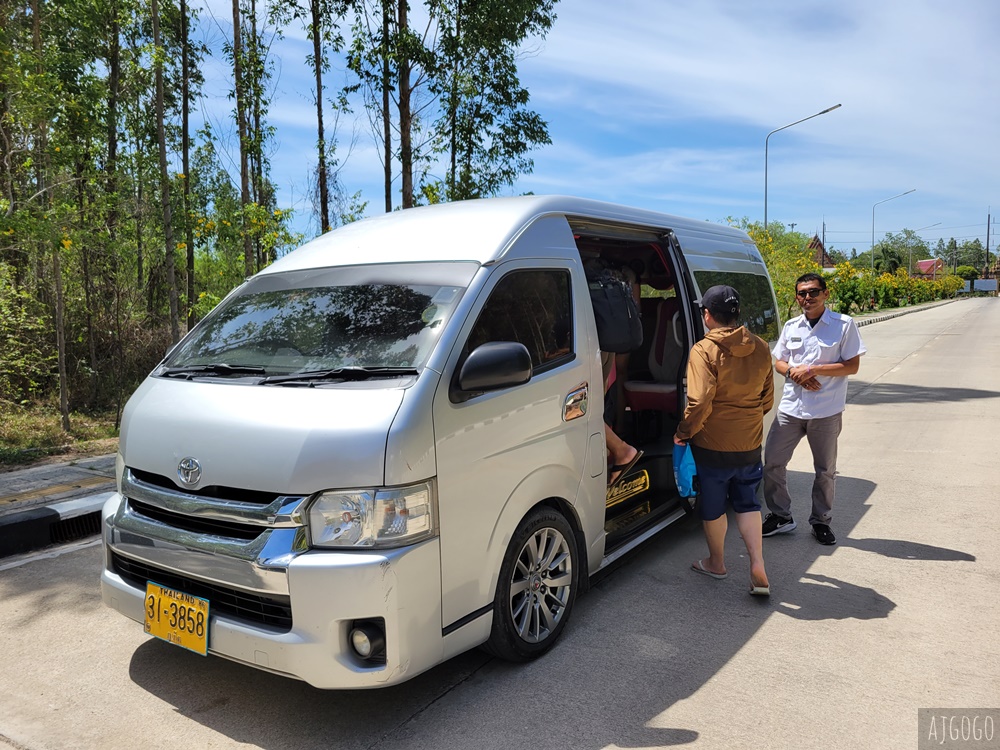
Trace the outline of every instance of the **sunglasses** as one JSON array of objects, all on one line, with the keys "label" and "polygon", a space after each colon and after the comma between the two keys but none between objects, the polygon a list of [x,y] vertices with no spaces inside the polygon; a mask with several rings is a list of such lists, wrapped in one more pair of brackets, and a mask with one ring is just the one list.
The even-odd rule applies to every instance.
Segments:
[{"label": "sunglasses", "polygon": [[818,297],[824,290],[817,288],[809,288],[811,289],[796,290],[796,296],[800,298],[804,298],[808,297],[814,299]]}]

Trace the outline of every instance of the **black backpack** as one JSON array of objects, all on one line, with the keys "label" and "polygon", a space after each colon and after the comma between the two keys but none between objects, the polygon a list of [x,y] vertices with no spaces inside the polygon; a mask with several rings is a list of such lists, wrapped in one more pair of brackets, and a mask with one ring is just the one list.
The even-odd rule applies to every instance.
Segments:
[{"label": "black backpack", "polygon": [[628,284],[610,268],[588,269],[587,277],[601,351],[617,353],[627,353],[641,346],[643,339],[642,327],[638,308]]}]

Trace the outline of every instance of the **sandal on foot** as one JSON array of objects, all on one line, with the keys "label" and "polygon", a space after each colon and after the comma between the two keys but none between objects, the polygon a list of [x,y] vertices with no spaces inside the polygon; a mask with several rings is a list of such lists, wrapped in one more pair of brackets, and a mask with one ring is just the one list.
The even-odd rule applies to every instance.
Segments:
[{"label": "sandal on foot", "polygon": [[769,585],[759,585],[754,583],[751,578],[749,593],[753,596],[769,596],[770,592]]},{"label": "sandal on foot", "polygon": [[613,480],[608,483],[608,490],[613,489],[638,462],[644,454],[644,450],[637,450],[636,455],[628,463],[609,466],[609,476],[618,471],[617,475]]},{"label": "sandal on foot", "polygon": [[718,580],[722,580],[728,578],[728,572],[722,573],[716,573],[704,567],[703,560],[699,559],[691,565],[691,569],[697,572]]}]

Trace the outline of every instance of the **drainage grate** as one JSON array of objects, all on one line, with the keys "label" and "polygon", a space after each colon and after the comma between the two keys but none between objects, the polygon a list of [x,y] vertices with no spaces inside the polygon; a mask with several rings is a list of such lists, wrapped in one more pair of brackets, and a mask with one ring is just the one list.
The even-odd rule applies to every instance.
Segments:
[{"label": "drainage grate", "polygon": [[100,534],[100,512],[94,512],[60,520],[51,524],[49,528],[51,544],[59,544],[74,541],[90,536]]}]

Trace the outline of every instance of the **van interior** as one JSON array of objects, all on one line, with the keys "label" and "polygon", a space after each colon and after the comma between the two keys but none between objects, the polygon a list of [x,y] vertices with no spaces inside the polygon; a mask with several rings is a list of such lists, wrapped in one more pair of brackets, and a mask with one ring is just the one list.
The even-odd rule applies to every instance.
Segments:
[{"label": "van interior", "polygon": [[631,287],[639,305],[643,332],[643,345],[628,354],[615,354],[615,369],[605,396],[605,420],[621,438],[645,453],[639,463],[608,493],[606,514],[607,552],[630,547],[640,539],[693,510],[693,499],[680,499],[673,474],[673,436],[684,408],[683,383],[688,354],[694,337],[702,334],[700,320],[691,320],[690,291],[683,288],[683,282],[673,265],[669,232],[597,224],[590,220],[571,223],[584,268],[593,263],[617,271]]}]

